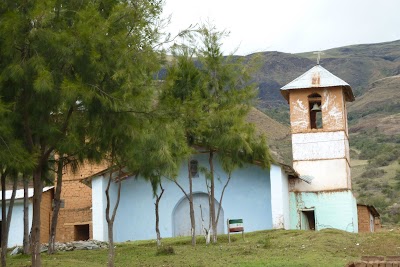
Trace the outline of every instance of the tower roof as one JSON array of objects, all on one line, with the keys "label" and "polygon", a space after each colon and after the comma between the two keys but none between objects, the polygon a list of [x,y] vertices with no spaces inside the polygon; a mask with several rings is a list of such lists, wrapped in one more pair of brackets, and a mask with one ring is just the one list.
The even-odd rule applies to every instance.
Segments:
[{"label": "tower roof", "polygon": [[355,100],[352,90],[349,84],[344,81],[338,77],[334,75],[320,65],[317,65],[312,68],[291,82],[281,88],[281,93],[287,101],[289,97],[289,90],[312,88],[340,87],[343,87],[346,99],[346,100],[351,102]]}]

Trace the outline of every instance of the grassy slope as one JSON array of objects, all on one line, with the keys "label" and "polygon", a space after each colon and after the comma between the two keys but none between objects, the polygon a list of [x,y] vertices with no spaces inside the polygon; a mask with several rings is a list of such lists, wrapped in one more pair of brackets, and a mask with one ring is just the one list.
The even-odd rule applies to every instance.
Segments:
[{"label": "grassy slope", "polygon": [[292,160],[291,139],[290,128],[287,126],[280,123],[266,115],[259,110],[253,108],[250,112],[247,119],[248,122],[254,123],[256,130],[258,134],[265,134],[267,138],[271,153],[275,161],[286,164],[291,165]]},{"label": "grassy slope", "polygon": [[[228,244],[226,235],[221,235],[217,245],[205,246],[203,238],[198,237],[198,245],[194,248],[190,246],[190,237],[163,239],[164,247],[172,246],[176,254],[171,255],[156,255],[156,246],[155,241],[142,241],[117,244],[116,266],[343,266],[350,261],[359,260],[361,255],[400,255],[400,247],[398,241],[400,237],[400,233],[395,231],[370,234],[353,234],[337,230],[327,229],[319,232],[294,230],[273,230],[250,233],[245,233],[245,241],[242,240],[240,234],[233,236],[234,243]],[[61,252],[51,256],[43,255],[43,266],[55,266],[59,267],[76,266],[96,267],[106,265],[107,257],[107,250],[85,251]],[[9,258],[9,266],[29,266],[29,256],[17,256]]]},{"label": "grassy slope", "polygon": [[400,134],[400,75],[391,76],[378,80],[371,84],[365,93],[349,105],[350,127],[351,132],[356,133],[365,130],[377,128],[382,133],[387,135]]}]

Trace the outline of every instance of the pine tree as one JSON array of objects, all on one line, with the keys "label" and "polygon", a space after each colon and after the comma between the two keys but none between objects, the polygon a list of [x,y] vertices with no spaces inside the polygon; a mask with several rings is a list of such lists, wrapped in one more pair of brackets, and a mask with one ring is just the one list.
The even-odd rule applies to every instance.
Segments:
[{"label": "pine tree", "polygon": [[[255,88],[248,81],[251,65],[244,63],[232,55],[224,57],[221,50],[221,39],[226,36],[226,32],[218,32],[213,26],[204,25],[194,34],[191,49],[186,47],[174,66],[170,68],[168,75],[167,82],[170,97],[176,100],[175,105],[178,106],[176,113],[185,121],[186,135],[189,144],[201,147],[202,151],[207,151],[209,158],[209,165],[206,173],[209,196],[209,205],[213,242],[217,242],[217,232],[218,216],[220,212],[223,193],[227,185],[226,183],[220,199],[219,211],[215,211],[215,188],[214,163],[217,159],[228,174],[227,184],[229,183],[232,171],[246,163],[256,163],[264,167],[269,167],[271,159],[265,137],[256,135],[253,126],[246,122],[246,116],[252,106],[256,93]],[[197,61],[197,65],[190,56],[189,51],[193,51]]]},{"label": "pine tree", "polygon": [[[154,48],[159,35],[157,24],[162,5],[160,0],[120,1],[111,0],[99,1],[56,1],[44,0],[42,1],[3,1],[0,5],[0,44],[2,48],[0,52],[0,93],[4,102],[12,105],[15,116],[13,127],[24,133],[21,142],[35,159],[35,168],[32,173],[34,190],[33,203],[33,219],[31,235],[32,266],[41,266],[40,247],[40,209],[43,184],[43,170],[47,168],[51,155],[60,150],[65,140],[72,133],[71,125],[77,116],[84,116],[85,127],[97,124],[94,120],[102,121],[107,118],[103,114],[124,110],[134,112],[143,110],[152,102],[147,85],[158,62]],[[93,135],[84,141],[92,143],[99,142]]]},{"label": "pine tree", "polygon": [[[200,93],[200,70],[195,66],[194,57],[195,49],[184,45],[173,47],[173,54],[174,60],[168,68],[168,73],[163,91],[161,95],[161,101],[166,108],[170,111],[170,117],[182,121],[185,133],[186,146],[190,147],[194,145],[196,140],[197,128],[202,117],[202,111],[201,106],[203,100]],[[191,225],[192,246],[196,246],[196,229],[194,209],[192,184],[192,180],[190,166],[190,158],[187,159],[187,166],[189,186],[188,194],[183,187],[175,180],[176,185],[180,188],[189,202],[189,210]]]}]

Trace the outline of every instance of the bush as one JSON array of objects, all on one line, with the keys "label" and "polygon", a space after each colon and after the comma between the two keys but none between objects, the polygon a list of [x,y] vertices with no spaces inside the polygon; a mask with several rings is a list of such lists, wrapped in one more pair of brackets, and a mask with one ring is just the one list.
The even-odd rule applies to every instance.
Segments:
[{"label": "bush", "polygon": [[368,169],[362,173],[361,177],[366,178],[377,178],[381,177],[386,173],[385,171],[380,169],[375,169],[375,168],[373,169]]}]

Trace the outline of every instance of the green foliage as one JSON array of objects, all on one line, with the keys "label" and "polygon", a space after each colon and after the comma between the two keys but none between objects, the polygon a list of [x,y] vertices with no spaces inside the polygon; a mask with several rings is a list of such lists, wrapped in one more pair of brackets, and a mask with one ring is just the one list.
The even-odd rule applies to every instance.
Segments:
[{"label": "green foliage", "polygon": [[360,175],[362,176],[360,177],[367,178],[378,178],[385,174],[385,171],[381,169],[368,169]]},{"label": "green foliage", "polygon": [[[41,192],[42,179],[49,164],[54,162],[50,155],[56,153],[71,160],[109,160],[110,164],[117,163],[119,168],[137,159],[126,157],[140,140],[140,135],[148,131],[150,116],[154,101],[154,91],[151,85],[154,72],[158,70],[160,61],[160,53],[154,50],[160,38],[159,27],[159,18],[162,7],[162,0],[117,1],[113,0],[97,1],[86,0],[80,1],[44,1],[3,1],[0,5],[0,95],[7,108],[12,112],[6,127],[10,127],[9,136],[14,136],[17,142],[10,139],[5,142],[10,148],[14,143],[22,147],[33,158],[35,191]],[[40,214],[35,211],[32,226],[32,244],[39,243]],[[39,246],[31,245],[36,249],[32,256],[34,266],[40,266]],[[34,210],[39,210],[40,194],[35,194]]]},{"label": "green foliage", "polygon": [[400,146],[398,143],[398,136],[384,136],[378,133],[374,132],[369,132],[367,133],[361,133],[356,136],[353,136],[350,140],[351,146],[356,148],[356,149],[360,150],[359,159],[368,160],[371,167],[375,167],[386,166],[400,158]]}]

